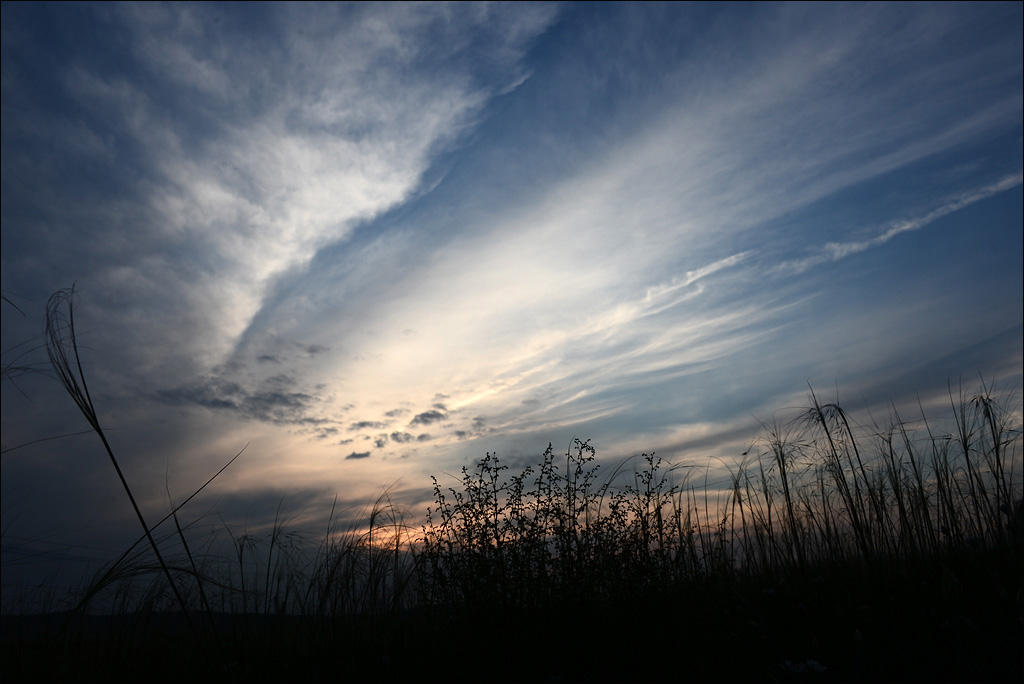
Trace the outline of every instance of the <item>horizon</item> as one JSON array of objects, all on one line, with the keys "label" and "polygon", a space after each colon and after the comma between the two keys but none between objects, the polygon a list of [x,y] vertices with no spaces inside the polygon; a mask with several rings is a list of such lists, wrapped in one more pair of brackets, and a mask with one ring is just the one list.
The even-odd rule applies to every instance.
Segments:
[{"label": "horizon", "polygon": [[897,5],[518,4],[512,5],[84,5],[3,4],[2,278],[4,575],[30,583],[81,579],[81,567],[113,559],[137,536],[137,524],[101,445],[49,369],[40,333],[49,295],[76,286],[76,330],[99,419],[151,523],[195,490],[241,449],[244,454],[183,512],[188,520],[215,516],[231,525],[270,526],[282,498],[300,526],[319,529],[334,501],[358,510],[387,489],[397,503],[419,514],[431,500],[430,476],[445,477],[493,452],[514,469],[534,463],[550,442],[558,453],[578,438],[592,441],[604,465],[652,451],[672,463],[735,465],[775,413],[804,405],[810,388],[867,420],[907,407],[942,413],[952,393],[984,382],[1018,398],[1024,373],[1024,105],[1021,4]]}]

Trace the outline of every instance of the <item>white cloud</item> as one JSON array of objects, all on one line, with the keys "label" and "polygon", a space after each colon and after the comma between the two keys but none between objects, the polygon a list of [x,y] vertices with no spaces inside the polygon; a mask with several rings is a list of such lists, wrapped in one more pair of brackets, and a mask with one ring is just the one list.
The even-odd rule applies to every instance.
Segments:
[{"label": "white cloud", "polygon": [[[885,56],[892,47],[878,44],[879,54],[865,52],[862,41],[876,28],[871,15],[862,27],[830,26],[789,41],[758,39],[743,67],[731,72],[710,61],[676,75],[660,116],[637,117],[651,124],[589,149],[574,175],[554,179],[549,187],[499,211],[445,216],[450,242],[432,243],[411,232],[381,237],[374,267],[394,280],[371,292],[371,305],[338,321],[318,320],[315,311],[290,324],[323,342],[336,339],[345,352],[326,367],[344,396],[372,419],[405,400],[422,407],[439,391],[448,395],[456,424],[479,412],[496,418],[488,425],[525,431],[615,415],[636,400],[635,391],[707,371],[726,373],[729,364],[788,324],[788,313],[807,303],[791,292],[772,293],[757,281],[766,277],[757,259],[761,252],[742,243],[755,227],[819,199],[968,140],[1013,115],[1013,108],[1003,101],[976,126],[977,112],[950,119],[902,96],[915,71],[891,72]],[[412,268],[399,268],[399,251],[423,248]],[[919,126],[916,138],[896,124],[906,115]],[[886,77],[892,84],[878,92],[869,88],[871,79]],[[343,277],[332,284],[348,290],[353,279]],[[814,349],[812,344],[803,360],[810,371]],[[541,410],[523,403],[542,397]]]},{"label": "white cloud", "polygon": [[943,217],[1024,183],[1024,173],[1018,172],[987,186],[962,194],[954,199],[947,201],[923,215],[892,222],[884,231],[872,238],[865,240],[842,242],[829,242],[814,250],[819,253],[803,258],[785,261],[774,267],[773,272],[790,273],[801,273],[818,265],[837,261],[851,255],[884,245],[898,235],[922,228]]},{"label": "white cloud", "polygon": [[[77,65],[65,80],[72,96],[144,152],[153,182],[144,188],[149,224],[105,226],[107,243],[130,231],[139,251],[172,248],[172,253],[153,252],[140,261],[98,267],[105,291],[143,280],[192,307],[176,309],[175,318],[153,323],[155,328],[181,328],[183,315],[197,319],[190,328],[199,334],[170,351],[198,354],[200,367],[224,361],[260,309],[272,279],[309,261],[319,247],[345,239],[360,224],[399,204],[414,192],[435,155],[464,134],[489,98],[524,82],[520,61],[526,46],[552,22],[555,8],[531,5],[515,13],[502,8],[474,7],[462,12],[446,6],[274,6],[255,35],[233,25],[238,16],[209,7],[187,5],[129,6],[108,15],[131,39],[137,62],[123,73],[111,76]],[[193,260],[199,273],[183,279],[163,261]],[[159,353],[162,332],[144,342],[152,354]],[[147,302],[157,317],[163,306]],[[486,80],[477,74],[486,64]]]}]

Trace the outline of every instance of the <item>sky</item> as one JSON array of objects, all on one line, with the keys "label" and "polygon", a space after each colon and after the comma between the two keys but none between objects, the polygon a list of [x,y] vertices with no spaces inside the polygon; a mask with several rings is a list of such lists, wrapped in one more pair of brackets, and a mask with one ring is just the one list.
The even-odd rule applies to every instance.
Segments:
[{"label": "sky", "polygon": [[2,469],[4,589],[115,557],[139,531],[100,441],[49,370],[42,334],[47,298],[62,288],[76,287],[75,323],[85,376],[102,425],[147,517],[160,518],[241,450],[243,455],[184,510],[187,516],[241,529],[263,530],[282,509],[293,526],[322,526],[334,503],[354,514],[385,490],[416,519],[430,503],[432,474],[446,485],[489,451],[514,467],[535,463],[549,443],[563,453],[576,437],[591,440],[603,465],[650,451],[674,463],[729,465],[757,439],[760,423],[807,403],[809,389],[867,415],[885,416],[892,405],[942,409],[960,385],[972,390],[981,379],[1019,397],[1024,364],[1022,205],[1022,4],[918,4],[224,4],[4,3],[2,11]]}]

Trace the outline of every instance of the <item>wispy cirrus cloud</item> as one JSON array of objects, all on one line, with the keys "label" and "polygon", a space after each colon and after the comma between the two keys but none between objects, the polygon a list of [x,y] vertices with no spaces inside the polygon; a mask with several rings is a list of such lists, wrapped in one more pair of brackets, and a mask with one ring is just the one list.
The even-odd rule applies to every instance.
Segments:
[{"label": "wispy cirrus cloud", "polygon": [[[56,203],[66,211],[43,234],[63,233],[67,239],[52,252],[54,260],[70,263],[79,254],[70,277],[88,281],[94,295],[85,305],[104,311],[112,323],[125,308],[145,309],[146,326],[136,326],[132,366],[143,374],[155,372],[152,356],[163,353],[193,372],[223,362],[258,313],[271,279],[308,261],[323,245],[345,239],[359,225],[413,195],[432,159],[471,128],[489,98],[523,82],[522,51],[553,21],[555,7],[532,4],[513,14],[503,7],[475,7],[464,12],[443,6],[269,6],[255,10],[243,25],[236,14],[200,4],[150,4],[109,7],[94,12],[92,21],[120,38],[131,55],[117,63],[87,55],[72,55],[56,66],[54,85],[84,112],[74,127],[68,121],[33,130],[30,118],[8,121],[31,137],[46,135],[55,145],[76,147],[83,163],[132,169],[121,174],[133,193],[108,204],[102,216],[91,216],[67,202]],[[102,256],[78,249],[81,235],[104,247]],[[18,200],[32,204],[47,200],[28,188]],[[16,99],[12,77],[4,101]],[[55,175],[41,163],[36,173]]]},{"label": "wispy cirrus cloud", "polygon": [[1024,183],[1024,172],[1019,171],[994,183],[970,192],[964,193],[952,200],[944,203],[921,216],[892,222],[882,233],[868,239],[842,242],[829,242],[812,251],[817,253],[807,257],[783,262],[774,268],[775,272],[799,274],[818,265],[834,262],[869,249],[882,246],[900,234],[920,229],[946,216],[992,196],[1006,191]]},{"label": "wispy cirrus cloud", "polygon": [[[357,263],[346,273],[334,262],[312,270],[303,287],[322,289],[329,283],[352,284],[377,277],[365,308],[342,321],[305,321],[301,326],[323,339],[345,339],[350,359],[337,361],[353,396],[370,397],[380,407],[446,392],[452,435],[471,436],[470,416],[485,412],[499,426],[529,429],[608,417],[636,404],[635,393],[736,366],[736,358],[781,342],[795,312],[813,308],[818,291],[792,289],[799,250],[815,239],[832,246],[823,255],[851,254],[860,241],[843,240],[871,223],[850,215],[850,225],[804,234],[778,229],[780,219],[1014,123],[1022,108],[1012,93],[991,91],[980,106],[964,106],[958,98],[977,91],[979,69],[1008,50],[1002,43],[968,56],[944,54],[937,47],[958,28],[956,16],[936,15],[915,28],[916,42],[907,54],[882,9],[842,19],[792,8],[772,8],[772,29],[750,38],[735,62],[721,62],[695,49],[690,61],[661,75],[658,103],[640,100],[630,110],[642,124],[585,149],[578,165],[546,184],[534,184],[519,201],[487,210],[466,203],[445,214],[443,235],[428,216],[414,231],[398,226],[339,258]],[[971,205],[934,196],[915,199],[929,221]],[[326,307],[340,300],[318,292],[307,295]],[[936,109],[924,95],[930,91],[950,107]],[[1010,72],[982,77],[1011,84]],[[1010,187],[996,179],[987,198]],[[914,120],[914,133],[892,122]],[[793,25],[813,26],[793,39]],[[587,65],[569,63],[562,68],[586,70]],[[534,400],[544,409],[528,410]]]}]

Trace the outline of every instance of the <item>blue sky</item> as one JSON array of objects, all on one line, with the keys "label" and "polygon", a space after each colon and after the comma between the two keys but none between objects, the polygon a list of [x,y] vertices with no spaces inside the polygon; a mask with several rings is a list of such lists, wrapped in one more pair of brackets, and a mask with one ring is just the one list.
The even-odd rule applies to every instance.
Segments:
[{"label": "blue sky", "polygon": [[[193,504],[193,513],[259,528],[283,498],[296,524],[318,524],[334,500],[358,507],[386,487],[416,514],[426,509],[431,474],[451,473],[492,451],[515,465],[589,437],[605,463],[650,450],[674,462],[730,463],[757,437],[758,420],[806,402],[808,385],[854,409],[885,416],[890,403],[939,407],[948,402],[948,386],[985,379],[1018,394],[1022,375],[1022,13],[1021,4],[801,4],[223,5],[86,5],[4,4],[2,26],[2,289],[2,307],[4,364],[46,366],[40,333],[47,296],[76,282],[78,334],[99,417],[148,513],[162,517],[170,494],[180,501],[248,443],[245,454]],[[95,435],[52,438],[88,428],[58,383],[42,374],[21,374],[2,383],[4,557],[31,549],[48,557],[100,558],[119,549],[136,524]]]}]

